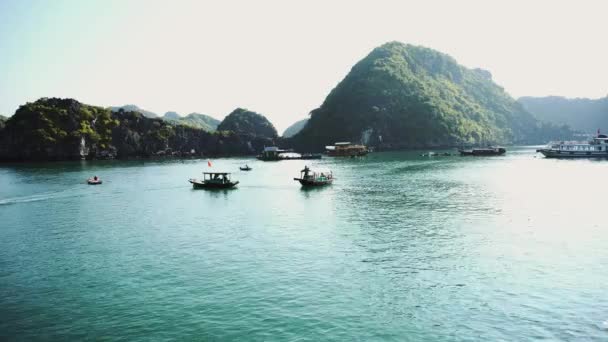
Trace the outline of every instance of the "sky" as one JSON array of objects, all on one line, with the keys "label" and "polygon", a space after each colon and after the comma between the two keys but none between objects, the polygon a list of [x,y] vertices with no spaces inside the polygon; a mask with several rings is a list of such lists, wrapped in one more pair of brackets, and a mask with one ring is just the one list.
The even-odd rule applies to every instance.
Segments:
[{"label": "sky", "polygon": [[133,104],[162,115],[165,111],[175,111],[183,115],[193,112],[204,113],[221,119],[239,106],[266,115],[280,132],[321,105],[324,99],[358,60],[364,58],[373,48],[392,40],[429,47],[448,54],[468,68],[480,67],[491,72],[495,81],[514,97],[552,95],[596,98],[608,95],[608,1],[480,0],[432,1],[322,1],[242,1],[68,0],[0,0],[0,114],[12,115],[19,105],[45,97],[67,97],[98,106]]}]

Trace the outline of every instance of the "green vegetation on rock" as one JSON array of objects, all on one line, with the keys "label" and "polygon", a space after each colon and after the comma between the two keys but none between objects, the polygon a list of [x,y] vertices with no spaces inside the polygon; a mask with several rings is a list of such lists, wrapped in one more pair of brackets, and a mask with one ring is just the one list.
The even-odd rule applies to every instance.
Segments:
[{"label": "green vegetation on rock", "polygon": [[[213,132],[183,124],[164,120],[160,118],[149,118],[137,111],[126,111],[122,109],[113,112],[108,108],[86,105],[72,99],[43,98],[38,101],[21,106],[14,115],[7,120],[4,128],[0,127],[0,161],[55,160],[144,157],[161,156],[244,155],[257,153],[264,147],[272,143],[272,139],[248,133],[226,132]],[[185,118],[199,119],[198,115],[190,115]]]},{"label": "green vegetation on rock", "polygon": [[[209,132],[214,132],[217,128],[220,123],[220,121],[210,116],[204,114],[196,113],[191,113],[184,117],[179,116],[176,112],[168,112],[163,117],[163,119],[171,122],[177,124],[185,125],[191,127],[205,130]],[[171,114],[175,113],[175,115]]]},{"label": "green vegetation on rock", "polygon": [[211,132],[215,131],[220,122],[220,121],[208,115],[197,113],[192,113],[184,117],[173,111],[166,112],[162,117],[153,112],[145,110],[135,105],[127,105],[119,107],[110,107],[113,112],[117,112],[122,109],[125,112],[138,112],[148,118],[160,118],[174,124],[180,124],[204,130]]},{"label": "green vegetation on rock", "polygon": [[250,134],[256,136],[270,138],[276,138],[278,135],[274,126],[263,115],[241,108],[237,108],[232,112],[221,122],[217,128],[218,131],[230,131],[243,134]]},{"label": "green vegetation on rock", "polygon": [[99,149],[105,149],[110,145],[112,138],[112,129],[118,125],[118,121],[113,118],[110,110],[100,107],[85,105],[71,99],[43,98],[37,101],[20,106],[16,113],[6,121],[3,133],[4,144],[0,147],[5,153],[18,152],[26,159],[48,158],[53,159],[70,159],[82,156],[88,153],[88,148]]},{"label": "green vegetation on rock", "polygon": [[492,82],[490,72],[479,69],[469,69],[459,65],[452,57],[428,48],[391,42],[374,49],[369,55],[355,65],[350,72],[331,92],[320,107],[312,111],[308,124],[292,139],[292,143],[300,149],[319,150],[325,145],[344,140],[361,142],[385,148],[451,146],[463,144],[520,143],[538,142],[569,133],[567,128],[544,124],[538,121],[500,87]]}]

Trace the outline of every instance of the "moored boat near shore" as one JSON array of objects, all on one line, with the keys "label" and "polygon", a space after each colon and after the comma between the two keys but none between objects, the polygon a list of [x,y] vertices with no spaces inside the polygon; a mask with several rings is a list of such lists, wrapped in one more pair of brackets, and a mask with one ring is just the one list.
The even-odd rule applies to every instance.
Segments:
[{"label": "moored boat near shore", "polygon": [[496,147],[492,146],[492,147],[483,148],[463,149],[459,149],[459,153],[463,156],[498,156],[503,155],[506,153],[506,149],[502,147]]},{"label": "moored boat near shore", "polygon": [[608,136],[603,134],[598,134],[593,140],[586,142],[567,142],[569,141],[554,142],[549,144],[544,148],[536,150],[548,158],[608,158]]},{"label": "moored boat near shore", "polygon": [[256,158],[263,161],[270,161],[293,160],[301,160],[320,159],[322,158],[321,154],[302,153],[297,153],[292,150],[287,150],[281,149],[275,146],[271,146],[269,147],[265,147],[262,153],[257,156]]},{"label": "moored boat near shore", "polygon": [[363,145],[353,144],[350,142],[337,142],[332,146],[326,146],[327,155],[334,157],[342,157],[340,156],[351,157],[362,156],[367,155],[369,151],[367,146]]}]

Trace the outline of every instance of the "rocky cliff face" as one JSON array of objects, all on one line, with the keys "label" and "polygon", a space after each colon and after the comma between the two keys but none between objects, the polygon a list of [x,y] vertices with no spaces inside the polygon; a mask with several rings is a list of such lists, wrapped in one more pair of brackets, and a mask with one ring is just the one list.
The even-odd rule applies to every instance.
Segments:
[{"label": "rocky cliff face", "polygon": [[159,118],[148,118],[138,112],[119,110],[115,112],[103,108],[86,105],[72,99],[43,99],[21,106],[14,116],[8,119],[4,128],[0,130],[0,161],[61,160],[147,157],[160,156],[242,155],[253,154],[262,150],[264,145],[271,145],[273,140],[253,134],[229,132],[214,133],[184,125],[173,124]]},{"label": "rocky cliff face", "polygon": [[268,139],[257,137],[251,134],[228,132],[214,133],[184,125],[172,125],[161,119],[149,119],[136,112],[116,112],[115,117],[121,124],[112,131],[112,142],[116,149],[116,157],[121,158],[172,155],[182,156],[187,155],[244,155],[253,154],[262,150],[265,145],[269,145],[273,142]]},{"label": "rocky cliff face", "polygon": [[91,151],[108,148],[111,142],[111,131],[119,123],[113,119],[110,110],[99,107],[84,105],[73,99],[43,98],[35,102],[22,105],[13,116],[8,119],[5,126],[0,135],[0,160],[61,160],[80,159]]}]

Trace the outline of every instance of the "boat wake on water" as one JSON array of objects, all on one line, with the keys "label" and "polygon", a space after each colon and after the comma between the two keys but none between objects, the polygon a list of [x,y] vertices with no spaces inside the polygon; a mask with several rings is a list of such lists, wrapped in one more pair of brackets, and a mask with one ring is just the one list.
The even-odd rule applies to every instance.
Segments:
[{"label": "boat wake on water", "polygon": [[81,196],[84,194],[78,193],[74,193],[74,188],[63,190],[62,191],[48,192],[43,193],[24,196],[14,197],[12,198],[0,199],[0,205],[8,205],[26,203],[44,201],[64,198]]}]

